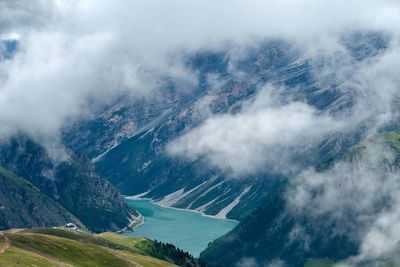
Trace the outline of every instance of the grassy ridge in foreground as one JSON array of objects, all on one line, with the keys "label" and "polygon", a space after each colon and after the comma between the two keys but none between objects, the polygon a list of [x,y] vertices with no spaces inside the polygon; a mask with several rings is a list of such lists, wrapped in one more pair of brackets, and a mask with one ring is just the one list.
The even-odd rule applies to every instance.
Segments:
[{"label": "grassy ridge in foreground", "polygon": [[178,266],[166,261],[155,258],[146,253],[145,249],[141,249],[142,245],[146,242],[146,247],[153,241],[145,239],[129,238],[109,233],[101,235],[93,235],[83,232],[78,232],[61,229],[42,228],[30,230],[0,232],[0,248],[6,244],[4,253],[0,250],[0,267],[25,266],[35,266],[39,267],[50,266],[116,266],[120,267],[127,266],[159,267]]}]

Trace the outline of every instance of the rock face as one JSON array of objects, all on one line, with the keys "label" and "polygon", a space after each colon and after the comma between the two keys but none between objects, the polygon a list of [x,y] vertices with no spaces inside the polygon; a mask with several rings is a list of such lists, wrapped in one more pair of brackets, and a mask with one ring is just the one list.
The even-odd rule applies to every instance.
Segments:
[{"label": "rock face", "polygon": [[[271,173],[271,179],[266,181],[258,178],[246,180],[230,180],[227,173],[215,168],[211,168],[202,160],[183,160],[170,157],[165,150],[166,145],[187,131],[200,124],[205,118],[201,113],[204,106],[209,106],[212,113],[232,112],[242,103],[252,98],[256,93],[257,86],[268,80],[267,76],[259,73],[275,72],[297,58],[296,52],[285,43],[277,41],[262,46],[257,56],[252,55],[238,64],[239,70],[247,73],[241,77],[236,77],[228,71],[228,55],[221,53],[202,53],[191,56],[188,60],[188,66],[199,72],[200,80],[199,88],[192,94],[187,97],[192,99],[181,104],[171,113],[142,130],[110,151],[96,162],[96,169],[105,176],[125,194],[130,195],[151,191],[145,196],[163,201],[163,203],[177,207],[195,209],[209,214],[232,218],[238,218],[244,214],[240,211],[255,206],[260,199],[258,192],[268,193],[264,188],[273,188],[275,175]],[[224,86],[212,91],[208,77],[213,75],[223,77],[221,82]],[[225,207],[231,207],[230,210],[225,210],[224,214],[220,213]],[[237,202],[239,195],[241,200]],[[258,179],[258,183],[253,182]]]},{"label": "rock face", "polygon": [[[346,235],[335,235],[332,231],[335,225],[327,225],[324,220],[310,220],[307,216],[285,213],[287,203],[283,196],[289,176],[266,169],[243,179],[231,179],[229,172],[210,166],[205,158],[173,158],[167,152],[166,147],[169,143],[203,123],[209,115],[202,112],[206,108],[210,114],[236,114],[244,103],[254,100],[260,87],[269,84],[282,89],[278,94],[284,103],[298,101],[308,104],[320,114],[340,118],[353,111],[358,95],[345,81],[350,77],[322,71],[326,62],[322,59],[310,59],[287,43],[277,40],[266,42],[234,61],[227,52],[216,53],[204,52],[189,56],[187,65],[200,75],[198,87],[186,96],[186,101],[171,102],[171,112],[164,112],[166,106],[153,105],[154,110],[144,114],[155,114],[154,117],[143,120],[132,112],[130,119],[137,128],[125,135],[124,127],[116,125],[114,121],[124,121],[127,114],[118,113],[118,120],[105,116],[120,108],[107,110],[101,117],[102,125],[92,128],[82,121],[83,128],[92,130],[91,134],[98,134],[114,140],[118,139],[111,150],[97,146],[95,165],[97,171],[106,177],[127,196],[146,192],[143,196],[150,197],[167,205],[198,210],[213,215],[242,220],[241,224],[232,232],[213,243],[201,256],[206,259],[229,267],[247,258],[262,266],[278,259],[288,262],[290,266],[302,266],[307,258],[327,257],[335,261],[356,254],[359,242]],[[298,149],[288,148],[286,152],[304,169],[311,168],[324,169],[367,136],[367,121],[339,133],[330,133],[317,142]],[[355,68],[369,61],[386,49],[388,42],[384,36],[374,33],[357,33],[347,37],[343,41],[351,66]],[[285,247],[298,223],[302,225],[310,238],[310,251],[304,250],[302,244],[294,242]],[[132,103],[123,103],[124,109],[134,110]],[[81,152],[92,151],[92,147],[89,143]],[[347,64],[339,57],[333,61],[339,64]],[[71,147],[80,142],[74,137]]]},{"label": "rock face", "polygon": [[153,126],[167,117],[178,107],[190,99],[190,96],[186,95],[181,91],[173,87],[163,88],[162,95],[149,104],[147,101],[134,99],[130,97],[122,97],[117,99],[107,106],[103,107],[103,111],[96,117],[75,123],[72,127],[65,129],[64,138],[64,142],[74,151],[81,154],[85,154],[89,157],[94,159],[130,137]]},{"label": "rock face", "polygon": [[[234,266],[238,263],[250,260],[257,266],[267,266],[279,260],[287,266],[303,267],[310,259],[325,259],[332,263],[320,266],[336,266],[332,262],[338,262],[359,254],[364,234],[364,222],[360,222],[359,218],[365,218],[366,214],[375,218],[379,217],[381,212],[389,210],[392,206],[391,197],[386,194],[379,194],[372,196],[362,194],[361,199],[374,199],[373,205],[366,209],[356,209],[353,197],[349,202],[350,206],[341,205],[342,211],[331,214],[315,210],[314,206],[297,213],[290,198],[293,194],[287,193],[291,186],[283,185],[280,189],[266,197],[261,205],[241,222],[234,230],[211,243],[206,250],[202,252],[201,258],[215,264],[220,264],[224,266]],[[357,181],[354,186],[359,189],[363,186],[361,166],[367,162],[368,172],[381,177],[376,179],[381,182],[387,178],[382,171],[390,175],[391,171],[398,171],[400,167],[400,131],[395,131],[382,132],[351,148],[342,156],[335,158],[334,162],[339,164],[352,163],[351,168],[346,169],[348,177],[354,177]],[[398,261],[399,251],[397,246],[393,253],[389,253],[380,259],[381,264],[368,260],[352,266],[392,266],[388,262]],[[330,162],[321,166],[319,171],[321,174],[331,171],[334,165]],[[368,150],[370,146],[376,147],[377,145],[385,147],[385,150],[373,150],[371,159]],[[321,192],[314,192],[313,198],[318,199]],[[326,179],[339,177],[331,177],[327,175]]]},{"label": "rock face", "polygon": [[[242,179],[230,179],[231,173],[210,166],[206,160],[201,158],[192,159],[171,157],[166,151],[166,145],[202,123],[209,116],[203,113],[206,108],[211,114],[234,114],[239,111],[242,105],[255,98],[259,88],[267,84],[272,84],[285,89],[278,93],[284,102],[299,101],[309,104],[321,114],[339,117],[350,111],[354,103],[356,95],[354,91],[343,88],[343,77],[337,77],[334,72],[316,76],[324,63],[310,60],[290,45],[282,41],[275,40],[266,42],[236,61],[230,58],[228,53],[218,53],[204,52],[190,56],[187,61],[188,66],[199,74],[199,87],[185,97],[190,100],[171,106],[173,112],[165,113],[134,132],[133,136],[128,136],[101,157],[96,158],[96,170],[107,178],[127,196],[147,192],[146,196],[175,207],[193,209],[213,215],[235,219],[241,219],[261,203],[263,198],[275,189],[281,181],[288,178],[271,170],[266,169]],[[320,142],[300,149],[288,148],[286,155],[290,154],[304,167],[317,165],[339,155],[358,142],[364,135],[366,129],[360,125],[356,125],[345,133],[334,133],[326,137]],[[378,54],[386,47],[387,43],[382,36],[364,34],[362,38],[356,37],[349,37],[347,49],[353,56],[353,64],[360,64],[365,60]],[[113,135],[124,131],[113,128],[111,132],[106,122],[102,135]],[[153,110],[152,114],[162,114]],[[95,131],[102,132],[99,127]]]},{"label": "rock face", "polygon": [[[279,261],[286,262],[284,266],[303,267],[307,260],[315,258],[328,259],[334,261],[344,259],[352,255],[356,255],[358,250],[358,244],[345,235],[336,235],[334,225],[327,225],[323,219],[319,220],[311,220],[305,216],[297,216],[294,214],[286,213],[286,202],[283,190],[277,190],[266,198],[261,206],[251,214],[245,218],[241,224],[231,232],[211,243],[207,249],[201,254],[201,258],[210,262],[224,266],[234,266],[239,263],[244,262],[248,259],[254,262],[255,266],[267,266],[275,261]],[[304,250],[305,242],[293,240],[294,230],[301,225],[304,230],[304,234],[310,237],[308,250]]]},{"label": "rock face", "polygon": [[11,228],[24,228],[62,225],[69,222],[74,222],[80,224],[79,220],[66,210],[66,209],[43,194],[34,186],[26,180],[0,167],[0,230],[3,230]]},{"label": "rock face", "polygon": [[[119,192],[104,178],[95,173],[90,163],[77,157],[70,153],[68,160],[59,161],[55,163],[44,148],[27,138],[21,136],[15,138],[8,142],[1,145],[0,150],[0,165],[12,171],[18,175],[24,177],[39,190],[41,194],[46,195],[48,199],[61,205],[64,210],[78,218],[87,227],[91,230],[96,232],[120,230],[129,224],[129,220],[134,212],[128,208]],[[50,219],[45,225],[54,225]]]}]

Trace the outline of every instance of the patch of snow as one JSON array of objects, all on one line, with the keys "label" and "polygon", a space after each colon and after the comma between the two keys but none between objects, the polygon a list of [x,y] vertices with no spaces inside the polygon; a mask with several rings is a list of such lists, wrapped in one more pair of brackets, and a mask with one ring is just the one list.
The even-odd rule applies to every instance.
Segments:
[{"label": "patch of snow", "polygon": [[204,213],[207,208],[217,200],[221,197],[219,196],[205,204],[195,209],[195,210],[200,212],[203,213]]},{"label": "patch of snow", "polygon": [[160,204],[160,205],[171,206],[177,202],[182,198],[184,197],[185,193],[184,194],[184,189],[180,189],[172,193],[167,195],[164,197],[159,201],[156,202]]},{"label": "patch of snow", "polygon": [[238,205],[242,197],[250,191],[251,187],[250,185],[249,187],[245,188],[241,194],[231,202],[231,203],[221,210],[220,211],[219,213],[214,216],[216,217],[226,219],[226,215],[236,206]]},{"label": "patch of snow", "polygon": [[111,146],[111,147],[101,154],[91,160],[94,165],[97,162],[109,152],[119,145],[119,143],[115,143],[115,144]]},{"label": "patch of snow", "polygon": [[225,182],[224,180],[212,186],[205,191],[199,196],[194,200],[185,208],[190,209],[191,209],[193,204],[199,199],[207,194],[215,188],[224,183]]},{"label": "patch of snow", "polygon": [[182,199],[196,190],[209,181],[205,181],[197,186],[185,192],[185,189],[183,188],[176,191],[168,195],[167,195],[159,201],[156,201],[159,205],[164,206],[170,207],[172,206]]},{"label": "patch of snow", "polygon": [[152,161],[150,160],[144,163],[143,163],[142,167],[137,171],[141,171],[145,169],[150,165]]},{"label": "patch of snow", "polygon": [[216,198],[208,203],[205,204],[200,207],[196,208],[196,210],[198,210],[202,212],[206,212],[204,211],[212,204],[218,205],[220,203],[224,201],[228,198],[230,197],[230,195],[226,196],[231,190],[229,189],[221,195]]}]

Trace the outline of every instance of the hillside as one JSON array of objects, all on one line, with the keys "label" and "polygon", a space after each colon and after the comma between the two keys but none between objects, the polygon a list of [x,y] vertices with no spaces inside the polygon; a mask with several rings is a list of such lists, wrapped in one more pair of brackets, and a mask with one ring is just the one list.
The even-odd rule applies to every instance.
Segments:
[{"label": "hillside", "polygon": [[[122,229],[129,224],[135,213],[127,206],[118,190],[113,187],[105,178],[97,174],[85,158],[76,156],[73,152],[65,152],[69,153],[65,159],[55,161],[44,147],[23,136],[18,136],[8,142],[0,143],[0,166],[4,167],[17,175],[25,178],[43,194],[61,206],[76,217],[89,229],[96,232],[108,231],[114,231]],[[59,226],[59,224],[50,224],[50,222],[40,226]],[[12,228],[19,227],[19,225],[8,225]],[[27,195],[24,201],[29,201]],[[36,225],[34,221],[30,224]]]},{"label": "hillside", "polygon": [[[362,139],[366,129],[361,124],[340,133],[331,133],[318,142],[305,145],[283,147],[270,153],[277,158],[261,167],[258,172],[242,175],[241,179],[232,179],[233,174],[231,170],[210,164],[210,160],[200,155],[196,157],[171,155],[168,146],[176,140],[205,122],[208,118],[225,114],[233,116],[255,102],[262,86],[273,85],[279,99],[285,104],[295,101],[306,103],[315,109],[319,114],[339,117],[351,111],[357,97],[356,92],[346,88],[345,81],[348,77],[338,77],[333,73],[314,74],[324,69],[324,62],[313,61],[293,46],[282,40],[267,40],[257,45],[236,61],[231,58],[229,52],[201,52],[187,56],[187,67],[199,73],[200,83],[189,101],[182,103],[165,116],[160,116],[144,127],[133,132],[110,150],[102,150],[105,154],[95,160],[96,170],[112,182],[124,195],[132,195],[147,192],[146,196],[171,206],[197,210],[207,214],[241,220],[253,209],[259,205],[264,197],[275,190],[280,181],[289,178],[282,170],[289,160],[302,168],[312,167],[342,153]],[[366,34],[356,38],[350,36],[346,47],[348,53],[354,53],[351,63],[357,65],[371,59],[385,49],[387,42],[382,35]],[[122,130],[96,127],[93,131],[99,132],[103,135],[122,133]],[[209,81],[208,76],[217,77],[213,83]],[[229,64],[233,64],[235,71],[230,71]],[[117,119],[122,119],[124,114],[118,113]],[[103,125],[110,126],[114,119]],[[85,149],[90,154],[91,148]],[[107,110],[106,115],[113,111]]]},{"label": "hillside", "polygon": [[114,1],[74,0],[0,0],[0,266],[101,266],[268,267],[400,267],[400,0],[254,0],[200,0],[118,0]]},{"label": "hillside", "polygon": [[0,167],[0,231],[14,227],[24,228],[31,227],[62,225],[69,222],[74,222],[80,224],[79,220],[60,205],[41,193],[38,189],[26,180]]},{"label": "hillside", "polygon": [[[314,202],[310,207],[297,212],[290,200],[293,195],[292,187],[290,183],[284,186],[264,199],[263,204],[246,218],[231,232],[211,243],[207,249],[201,254],[202,258],[212,263],[230,266],[247,258],[251,259],[260,266],[271,263],[278,259],[291,266],[319,266],[332,266],[329,262],[338,262],[352,256],[356,256],[360,252],[363,235],[358,234],[363,225],[357,218],[369,215],[375,218],[383,211],[390,209],[390,195],[380,193],[375,196],[360,195],[356,202],[372,198],[372,207],[366,210],[359,210],[354,206],[346,207],[338,206],[344,210],[332,217],[324,213],[317,214],[318,200],[325,188],[315,188],[312,198]],[[356,179],[355,190],[364,185],[359,169],[366,161],[368,173],[378,176],[373,170],[394,170],[400,168],[400,132],[396,131],[379,133],[352,147],[345,153],[319,168],[317,174],[328,174],[327,179],[340,179],[329,174],[335,170],[335,164],[353,164],[351,168],[346,170],[350,172],[349,177]],[[397,266],[387,262],[397,262],[397,254],[381,259],[382,265],[372,265],[375,266]],[[386,183],[390,185],[385,174],[380,174]],[[330,260],[328,261],[309,261],[317,258]],[[360,266],[370,266],[367,260]],[[378,180],[381,187],[384,188],[382,181]],[[343,185],[332,182],[336,187]],[[339,199],[334,200],[340,203]]]},{"label": "hillside", "polygon": [[15,230],[0,232],[0,266],[8,267],[17,266],[85,266],[116,266],[120,267],[127,266],[159,267],[176,266],[174,262],[186,262],[180,266],[203,266],[190,257],[186,254],[177,250],[173,247],[160,247],[157,243],[147,239],[129,238],[110,233],[99,235],[94,235],[84,232],[69,230],[49,228],[39,228],[28,230]]}]

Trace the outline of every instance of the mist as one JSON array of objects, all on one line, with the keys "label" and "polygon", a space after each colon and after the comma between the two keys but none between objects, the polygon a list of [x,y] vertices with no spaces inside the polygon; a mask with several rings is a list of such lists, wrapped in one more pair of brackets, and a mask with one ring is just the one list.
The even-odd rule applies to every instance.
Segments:
[{"label": "mist", "polygon": [[133,1],[119,0],[114,2],[85,0],[81,1],[68,0],[62,1],[51,0],[19,1],[1,1],[0,28],[2,41],[15,38],[18,42],[18,47],[13,58],[0,62],[0,108],[1,136],[9,136],[19,131],[44,139],[59,135],[60,128],[72,120],[90,114],[87,103],[91,101],[102,103],[119,94],[129,93],[135,97],[152,97],[162,95],[162,79],[167,77],[184,82],[189,89],[197,83],[196,74],[188,70],[182,63],[185,53],[202,50],[222,50],[229,42],[247,48],[259,40],[275,37],[289,39],[311,53],[339,50],[338,36],[352,28],[381,30],[391,32],[398,21],[399,5],[396,1],[339,1],[323,4],[317,1],[243,1],[212,1],[192,2],[175,0],[169,1]]},{"label": "mist", "polygon": [[[365,261],[378,259],[391,253],[399,244],[399,207],[400,201],[398,171],[376,163],[376,155],[380,155],[390,162],[394,160],[391,148],[368,144],[368,157],[357,163],[339,162],[325,172],[318,172],[311,168],[302,169],[290,155],[293,150],[300,151],[317,144],[329,135],[342,132],[361,123],[368,124],[367,139],[377,135],[382,127],[398,118],[400,46],[400,2],[393,0],[362,0],[323,2],[316,0],[223,0],[219,1],[149,0],[142,1],[136,0],[97,1],[93,0],[2,0],[0,6],[0,139],[5,140],[21,132],[42,143],[59,143],[62,129],[79,119],[92,116],[99,106],[105,105],[122,95],[129,96],[132,100],[162,98],[166,80],[172,80],[184,90],[192,90],[198,85],[198,74],[185,65],[185,56],[201,51],[223,51],[228,53],[232,60],[242,57],[263,41],[273,39],[283,40],[301,51],[301,58],[316,64],[323,59],[327,64],[313,74],[317,78],[333,73],[342,82],[340,89],[354,93],[354,106],[341,113],[320,110],[302,100],[282,99],[280,93],[287,89],[271,84],[259,86],[257,96],[242,105],[236,113],[214,114],[205,109],[203,122],[167,145],[166,149],[172,158],[205,158],[209,165],[229,172],[232,178],[246,177],[266,169],[280,170],[292,180],[290,195],[295,200],[291,207],[298,212],[310,212],[311,216],[329,216],[343,218],[348,211],[356,211],[360,216],[347,230],[361,243],[359,255],[342,263],[353,265]],[[358,62],[350,53],[343,40],[355,32],[372,32],[384,35],[388,40],[388,47],[369,60]],[[388,196],[392,201],[391,207],[368,214],[377,201]],[[16,49],[5,57],[6,42],[16,42]],[[323,188],[324,193],[316,199],[309,195],[316,188]],[[230,73],[239,75],[233,67]],[[316,213],[308,211],[311,206]]]}]

